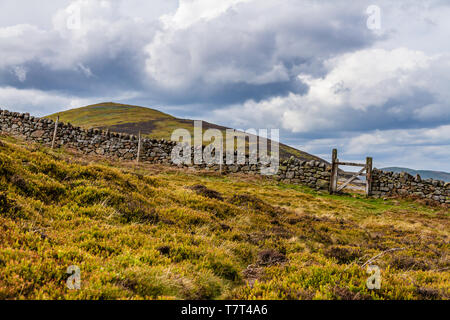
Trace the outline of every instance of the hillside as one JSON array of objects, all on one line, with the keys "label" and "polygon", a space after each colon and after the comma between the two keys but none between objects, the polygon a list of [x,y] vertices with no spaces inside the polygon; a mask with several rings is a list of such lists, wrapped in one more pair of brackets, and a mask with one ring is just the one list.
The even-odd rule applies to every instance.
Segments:
[{"label": "hillside", "polygon": [[[142,107],[108,102],[60,112],[46,117],[55,120],[58,115],[61,121],[70,123],[87,129],[94,128],[106,130],[107,129],[114,132],[122,132],[136,135],[140,130],[143,135],[155,138],[170,140],[171,134],[175,129],[182,128],[189,130],[193,137],[194,120],[180,119],[153,109]],[[293,156],[302,160],[317,160],[323,162],[327,161],[315,156],[280,143],[280,154],[281,158],[285,159]],[[224,131],[228,128],[203,121],[203,130],[212,128]]]},{"label": "hillside", "polygon": [[395,172],[397,173],[406,172],[414,176],[418,174],[420,175],[422,179],[429,179],[429,178],[437,180],[441,180],[446,182],[450,182],[450,173],[446,172],[427,170],[416,170],[407,168],[399,167],[388,167],[386,168],[382,168],[381,170],[388,172]]},{"label": "hillside", "polygon": [[[332,196],[303,187],[283,184],[259,176],[237,175],[222,176],[218,174],[127,162],[110,162],[99,158],[82,156],[62,149],[56,151],[6,136],[0,136],[0,299],[304,299],[449,299],[450,277],[450,213],[444,208],[406,200],[367,199],[361,196]],[[381,290],[370,290],[365,286],[368,275],[363,264],[378,255],[372,262],[380,267],[382,277]],[[67,267],[77,265],[81,271],[81,290],[70,290],[66,288]],[[385,250],[401,248],[391,253]]]}]

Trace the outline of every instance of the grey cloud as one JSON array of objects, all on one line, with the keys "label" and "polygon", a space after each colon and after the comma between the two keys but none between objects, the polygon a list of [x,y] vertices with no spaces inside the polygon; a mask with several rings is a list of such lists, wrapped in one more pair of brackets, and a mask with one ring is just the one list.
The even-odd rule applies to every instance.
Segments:
[{"label": "grey cloud", "polygon": [[[317,8],[306,1],[271,1],[243,3],[216,18],[207,21],[201,20],[186,28],[174,30],[162,30],[159,21],[143,22],[119,10],[124,7],[122,3],[96,17],[94,12],[84,9],[89,16],[83,16],[83,21],[93,26],[80,38],[75,37],[69,32],[61,36],[54,30],[47,30],[29,26],[17,39],[17,47],[8,53],[9,60],[13,57],[14,62],[0,70],[0,84],[44,90],[56,90],[85,97],[90,96],[106,95],[114,90],[130,90],[141,91],[143,96],[163,104],[204,105],[205,110],[219,108],[228,104],[241,103],[249,99],[259,101],[275,96],[284,96],[290,93],[304,94],[308,87],[296,77],[299,71],[319,74],[324,72],[322,62],[324,58],[370,45],[376,38],[364,27],[365,18],[360,7],[350,9],[343,5],[325,4]],[[17,78],[7,74],[12,65],[24,65],[28,70],[26,82],[18,83]],[[152,65],[156,74],[149,72],[150,79],[145,79],[145,58]],[[88,78],[80,71],[79,64],[89,67],[94,76]],[[181,85],[176,88],[165,83],[166,77],[171,81],[180,81]],[[153,38],[156,31],[165,41],[159,45]],[[11,50],[11,44],[0,40],[0,47]],[[150,57],[144,50],[145,45],[150,43]],[[65,24],[63,20],[58,23],[59,28]],[[27,45],[30,38],[34,41]],[[95,10],[106,10],[99,7]]]},{"label": "grey cloud", "polygon": [[157,39],[148,46],[147,70],[154,83],[164,88],[173,95],[181,94],[190,102],[214,102],[218,104],[243,102],[249,99],[259,100],[269,96],[284,95],[290,92],[305,92],[304,88],[296,78],[298,71],[307,71],[317,74],[321,72],[321,62],[325,58],[371,45],[377,39],[365,26],[366,17],[362,14],[363,8],[358,6],[352,7],[337,4],[324,4],[319,7],[308,1],[266,1],[245,3],[212,20],[197,22],[186,28],[162,31]]}]

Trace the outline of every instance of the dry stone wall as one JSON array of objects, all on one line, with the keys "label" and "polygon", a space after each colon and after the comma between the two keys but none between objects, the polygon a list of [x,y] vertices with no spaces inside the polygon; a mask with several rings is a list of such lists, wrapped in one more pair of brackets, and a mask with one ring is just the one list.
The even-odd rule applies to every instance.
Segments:
[{"label": "dry stone wall", "polygon": [[[138,138],[133,135],[118,133],[112,133],[95,129],[85,130],[81,128],[72,126],[71,124],[59,123],[55,143],[55,147],[65,146],[77,149],[85,154],[117,158],[127,160],[131,160],[136,158],[138,146]],[[0,114],[0,127],[2,132],[20,136],[28,140],[50,145],[52,141],[55,125],[54,121],[50,119],[39,118],[24,114],[3,110]],[[156,163],[169,163],[172,149],[175,143],[170,141],[151,139],[142,139],[140,160]]]},{"label": "dry stone wall", "polygon": [[[54,147],[64,146],[75,149],[89,155],[95,155],[126,160],[136,160],[138,145],[138,136],[104,131],[93,129],[87,130],[64,123],[59,123]],[[2,110],[0,114],[0,128],[2,132],[23,137],[24,139],[50,145],[52,141],[55,125],[54,120],[30,116],[27,112],[26,114]],[[318,161],[305,162],[292,158],[281,163],[275,179],[288,183],[306,184],[316,189],[327,189],[330,171],[325,164]],[[149,139],[143,138],[141,144],[140,161],[144,162],[174,165],[171,160],[171,154],[176,142],[163,140]],[[247,155],[244,164],[237,164],[236,160],[233,164],[226,164],[226,155],[224,155],[224,165],[206,164],[207,163],[189,165],[195,169],[221,170],[225,173],[241,173],[259,174],[263,165],[259,164],[251,164]],[[191,148],[191,153],[193,158],[195,148]],[[177,165],[179,167],[187,167],[188,165]],[[233,158],[237,160],[237,153]]]},{"label": "dry stone wall", "polygon": [[[138,148],[138,137],[121,133],[116,133],[94,129],[86,130],[67,123],[59,123],[54,147],[64,146],[76,149],[87,155],[97,155],[115,159],[130,160],[136,159]],[[449,183],[433,180],[422,180],[418,177],[413,177],[407,174],[399,174],[387,173],[374,169],[372,189],[375,197],[395,195],[412,195],[423,198],[427,198],[442,203],[449,203]],[[316,189],[328,189],[332,169],[325,163],[314,160],[307,162],[292,157],[288,160],[284,160],[279,163],[279,169],[274,178],[285,183],[306,185]],[[52,141],[55,125],[54,121],[49,119],[34,117],[27,113],[10,112],[6,110],[0,110],[0,131],[9,134],[22,137],[27,140],[50,145]],[[172,165],[171,154],[176,142],[171,141],[143,138],[141,142],[140,161],[145,162]],[[247,156],[244,164],[226,164],[226,159],[221,167],[204,163],[189,165],[193,168],[235,173],[239,172],[251,174],[260,174],[262,164],[250,164]],[[188,165],[176,165],[181,168]]]},{"label": "dry stone wall", "polygon": [[400,196],[411,196],[433,200],[440,203],[450,204],[450,183],[446,183],[443,181],[430,179],[422,180],[419,175],[413,176],[405,172],[400,173],[386,172],[380,170],[374,169],[372,176],[372,195],[378,197],[399,195]]}]

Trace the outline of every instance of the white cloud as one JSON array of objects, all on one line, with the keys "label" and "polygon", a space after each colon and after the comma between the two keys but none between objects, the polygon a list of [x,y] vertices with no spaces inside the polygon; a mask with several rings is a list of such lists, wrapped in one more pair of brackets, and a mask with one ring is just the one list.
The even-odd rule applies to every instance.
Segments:
[{"label": "white cloud", "polygon": [[[325,77],[316,78],[303,74],[299,75],[300,79],[309,86],[309,91],[304,95],[292,93],[285,97],[276,97],[260,102],[248,101],[241,106],[233,106],[226,110],[219,110],[215,112],[217,118],[225,117],[233,124],[233,118],[243,123],[246,119],[249,124],[254,120],[254,115],[258,114],[259,119],[271,118],[277,115],[278,124],[281,128],[296,132],[317,132],[325,130],[345,130],[345,126],[357,121],[364,121],[367,129],[374,129],[390,120],[386,118],[378,119],[372,118],[376,112],[381,112],[387,117],[394,119],[428,123],[430,119],[441,120],[450,119],[450,96],[447,89],[441,83],[450,83],[448,77],[450,56],[428,56],[422,52],[401,48],[393,50],[367,49],[347,54],[328,60],[325,64],[329,71]],[[426,105],[418,104],[412,99],[417,92],[422,92],[435,102]],[[441,69],[442,79],[437,78],[436,69]]]},{"label": "white cloud", "polygon": [[90,68],[86,66],[85,66],[81,63],[79,63],[78,66],[79,70],[88,78],[92,77],[93,75],[93,74]]},{"label": "white cloud", "polygon": [[17,78],[20,82],[24,82],[26,80],[27,76],[27,69],[22,66],[15,66],[12,70],[13,73]]},{"label": "white cloud", "polygon": [[86,104],[91,100],[87,99],[83,99],[73,96],[74,97],[66,96],[61,94],[30,89],[18,89],[11,87],[0,87],[0,99],[1,103],[0,108],[12,111],[29,112],[35,115],[47,115],[63,108],[71,108],[80,106]]},{"label": "white cloud", "polygon": [[162,16],[161,19],[167,28],[172,28],[179,29],[185,28],[200,20],[204,20],[207,21],[217,17],[232,8],[241,3],[250,2],[255,0],[221,0],[220,2],[208,0],[180,0],[179,5],[175,13]]},{"label": "white cloud", "polygon": [[417,1],[401,1],[379,0],[375,2],[381,7],[382,31],[386,36],[384,40],[378,44],[379,48],[392,49],[400,47],[407,47],[412,50],[419,50],[431,54],[437,54],[450,51],[450,42],[443,40],[450,38],[450,21],[448,18],[450,14],[450,8],[448,1],[437,0]]},{"label": "white cloud", "polygon": [[28,112],[37,116],[44,116],[61,110],[65,110],[111,100],[121,102],[133,99],[139,94],[135,92],[123,92],[113,97],[109,96],[99,96],[87,98],[81,98],[75,95],[66,94],[58,92],[46,91],[31,89],[19,89],[12,87],[0,87],[0,108],[18,112]]},{"label": "white cloud", "polygon": [[[390,109],[385,104],[393,99],[411,96],[419,88],[426,90],[430,89],[429,84],[419,80],[422,74],[428,72],[433,59],[421,52],[413,51],[403,48],[388,51],[380,49],[369,49],[347,54],[330,60],[326,64],[330,71],[324,78],[312,78],[306,75],[299,76],[309,87],[309,91],[305,96],[293,95],[288,98],[284,107],[282,126],[295,132],[306,132],[320,128],[324,129],[341,126],[336,120],[345,121],[344,117],[348,117],[348,121],[352,121],[352,111],[359,111],[367,112],[366,120],[370,120],[370,112],[374,108],[385,108],[388,113]],[[402,110],[402,112],[410,112],[410,110]],[[394,106],[393,113],[396,111]]]},{"label": "white cloud", "polygon": [[[26,63],[37,62],[53,70],[74,70],[79,68],[79,64],[91,59],[97,59],[102,56],[106,59],[114,59],[124,51],[132,52],[136,55],[140,55],[145,44],[151,40],[158,24],[156,19],[148,21],[128,16],[125,12],[120,11],[120,2],[101,0],[78,0],[72,2],[66,7],[56,11],[52,19],[54,25],[50,29],[28,24],[19,24],[0,28],[0,69],[9,66],[21,65]],[[79,22],[79,27],[74,28],[74,21]],[[79,19],[73,17],[79,15]]]},{"label": "white cloud", "polygon": [[48,41],[49,37],[47,33],[34,26],[26,24],[18,25],[0,28],[0,68],[22,64],[30,60],[38,58],[44,54],[45,49],[42,45]]}]

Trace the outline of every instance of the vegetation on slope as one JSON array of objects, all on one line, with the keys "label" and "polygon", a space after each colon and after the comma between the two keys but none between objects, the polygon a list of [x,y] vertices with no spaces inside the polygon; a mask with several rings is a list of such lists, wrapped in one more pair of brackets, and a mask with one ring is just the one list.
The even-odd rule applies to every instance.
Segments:
[{"label": "vegetation on slope", "polygon": [[[139,131],[145,136],[153,138],[170,140],[172,132],[176,129],[181,128],[187,129],[193,137],[194,133],[194,120],[180,119],[153,109],[136,106],[107,102],[61,112],[48,116],[48,118],[55,120],[58,115],[63,122],[69,122],[74,125],[82,127],[86,129],[94,128],[137,135]],[[314,160],[325,161],[315,156],[280,143],[280,157],[287,158],[293,156],[303,160]],[[203,130],[211,129],[218,129],[224,132],[228,128],[203,121]]]},{"label": "vegetation on slope", "polygon": [[[449,262],[449,211],[442,207],[433,207],[406,200],[365,199],[361,196],[332,196],[302,187],[282,184],[257,176],[220,176],[214,173],[185,171],[161,166],[127,163],[114,163],[49,149],[4,137],[0,141],[0,299],[61,299],[211,299],[233,298],[245,299],[434,299],[449,298],[450,277]],[[382,269],[381,289],[371,291],[365,286],[368,275],[362,265],[371,258],[391,248],[404,249],[384,254],[373,262]],[[66,287],[67,267],[77,265],[81,270],[81,290],[70,290]]]}]

